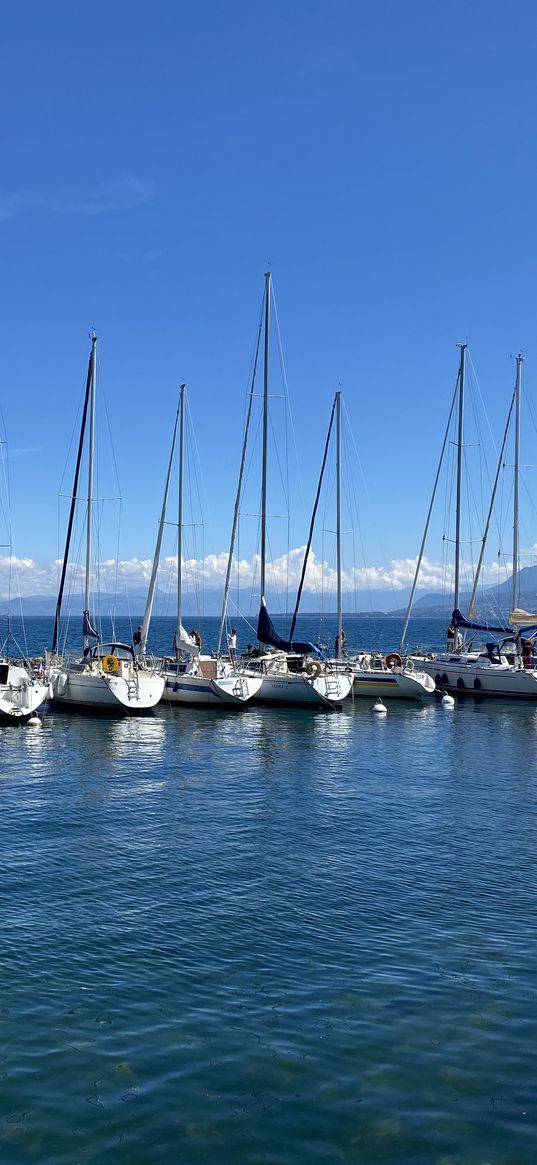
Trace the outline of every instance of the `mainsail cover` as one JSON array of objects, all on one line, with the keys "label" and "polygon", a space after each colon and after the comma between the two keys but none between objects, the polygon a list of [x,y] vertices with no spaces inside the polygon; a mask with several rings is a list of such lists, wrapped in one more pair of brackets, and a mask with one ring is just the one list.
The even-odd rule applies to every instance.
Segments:
[{"label": "mainsail cover", "polygon": [[322,658],[322,654],[318,648],[310,642],[300,642],[295,640],[287,641],[281,638],[276,631],[268,613],[264,600],[262,600],[259,613],[257,631],[257,638],[260,643],[269,645],[286,652],[295,652],[299,654],[314,654]]},{"label": "mainsail cover", "polygon": [[479,623],[470,621],[464,617],[458,608],[453,611],[451,622],[454,628],[461,628],[465,630],[485,631],[494,633],[507,635],[511,634],[512,629],[508,626],[499,626],[484,622]]}]

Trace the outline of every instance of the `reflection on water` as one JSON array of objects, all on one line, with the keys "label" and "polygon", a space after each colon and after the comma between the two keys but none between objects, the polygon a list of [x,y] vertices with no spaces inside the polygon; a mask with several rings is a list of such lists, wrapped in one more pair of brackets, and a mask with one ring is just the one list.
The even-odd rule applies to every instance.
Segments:
[{"label": "reflection on water", "polygon": [[533,1089],[537,939],[533,919],[537,858],[536,708],[460,700],[448,715],[438,703],[388,705],[388,716],[378,719],[364,699],[340,713],[248,708],[238,711],[158,708],[152,716],[119,720],[62,713],[45,716],[43,730],[0,728],[2,883],[2,1114],[0,1148],[7,1163],[105,1161],[141,1165],[282,1163],[385,1162],[390,1165],[513,1165],[533,1165],[536,1130]]}]

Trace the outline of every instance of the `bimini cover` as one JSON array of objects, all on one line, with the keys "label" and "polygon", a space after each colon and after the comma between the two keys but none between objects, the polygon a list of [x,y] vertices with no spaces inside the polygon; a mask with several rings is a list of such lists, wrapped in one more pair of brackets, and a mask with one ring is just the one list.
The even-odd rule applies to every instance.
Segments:
[{"label": "bimini cover", "polygon": [[322,654],[318,648],[310,642],[286,641],[280,637],[276,631],[268,613],[264,600],[262,600],[259,613],[257,631],[257,638],[260,643],[270,645],[285,652],[295,652],[299,654],[314,654],[322,658]]},{"label": "bimini cover", "polygon": [[478,631],[485,631],[505,635],[509,635],[511,631],[511,627],[493,625],[486,622],[479,623],[470,621],[464,617],[459,609],[454,609],[451,621],[454,628],[459,628]]}]

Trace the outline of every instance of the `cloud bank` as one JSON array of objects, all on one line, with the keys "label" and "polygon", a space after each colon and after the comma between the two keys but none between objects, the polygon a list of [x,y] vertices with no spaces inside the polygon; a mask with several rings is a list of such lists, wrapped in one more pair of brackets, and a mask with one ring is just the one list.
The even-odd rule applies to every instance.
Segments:
[{"label": "cloud bank", "polygon": [[[57,589],[62,560],[40,565],[33,558],[4,555],[0,557],[0,597],[7,597],[11,573],[11,594],[30,595],[54,595]],[[392,559],[386,566],[372,565],[343,571],[342,586],[345,593],[376,591],[402,592],[412,586],[417,558]],[[145,588],[150,580],[151,560],[135,557],[121,560],[108,559],[98,564],[92,572],[92,587],[104,591],[119,589],[123,592]],[[183,585],[186,592],[198,589],[223,589],[227,564],[227,552],[222,552],[197,559],[183,559]],[[302,568],[304,547],[299,547],[267,564],[267,587],[280,592],[297,590]],[[334,567],[311,552],[305,582],[305,590],[322,594],[334,594],[336,589],[336,572]],[[453,584],[453,571],[442,563],[424,557],[419,582],[420,590],[442,592]],[[237,575],[244,590],[254,589],[259,580],[259,557],[234,561],[231,584],[237,588]],[[161,561],[158,574],[158,586],[161,591],[171,590],[175,585],[177,574],[177,556],[168,556]],[[505,580],[510,570],[510,563],[504,564],[500,579],[497,562],[484,566],[482,580],[485,586]],[[68,570],[68,589],[80,591],[83,580],[83,567],[74,565]],[[462,564],[461,576],[467,586],[473,574],[473,566]]]}]

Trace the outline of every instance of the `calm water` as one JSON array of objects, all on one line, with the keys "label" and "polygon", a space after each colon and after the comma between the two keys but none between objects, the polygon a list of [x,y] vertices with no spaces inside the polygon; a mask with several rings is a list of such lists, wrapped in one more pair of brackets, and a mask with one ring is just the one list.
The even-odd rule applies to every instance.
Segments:
[{"label": "calm water", "polygon": [[[241,712],[159,709],[147,718],[118,721],[60,713],[45,715],[44,729],[0,728],[1,931],[0,980],[0,1154],[4,1163],[168,1165],[286,1165],[383,1162],[407,1165],[534,1165],[537,1128],[535,1085],[537,942],[535,927],[537,708],[469,701],[447,712],[437,704],[392,706],[386,719],[377,719],[366,700],[338,714],[248,708]],[[377,632],[386,649],[396,643],[390,621]],[[373,642],[373,629],[353,629],[362,643]],[[27,621],[29,639],[39,641],[39,621]]]}]

